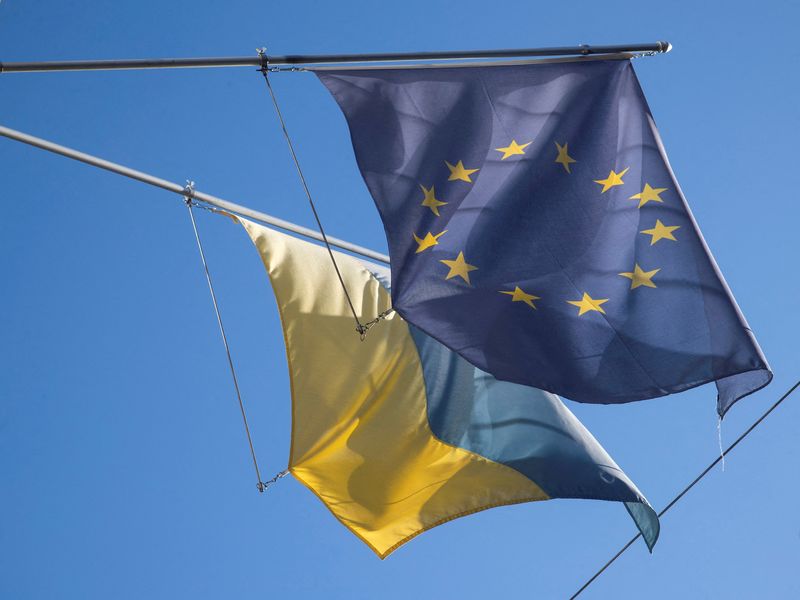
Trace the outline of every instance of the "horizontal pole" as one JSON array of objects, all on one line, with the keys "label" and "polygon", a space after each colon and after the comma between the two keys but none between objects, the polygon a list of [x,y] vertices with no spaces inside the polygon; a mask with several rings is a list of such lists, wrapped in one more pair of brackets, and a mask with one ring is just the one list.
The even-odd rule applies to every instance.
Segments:
[{"label": "horizontal pole", "polygon": [[[325,241],[318,231],[298,225],[223,199],[212,195],[197,191],[167,180],[88,154],[9,128],[0,126],[0,136],[15,140],[45,150],[161,188],[185,197],[190,197],[201,202],[250,219],[321,242]],[[382,263],[389,264],[388,256],[343,240],[327,236],[328,241],[331,245],[341,249]]]},{"label": "horizontal pole", "polygon": [[108,70],[231,67],[262,67],[266,66],[287,67],[321,64],[341,64],[410,61],[423,61],[508,58],[546,56],[579,56],[643,52],[663,53],[671,51],[671,45],[664,41],[644,44],[608,45],[595,46],[587,45],[560,47],[467,51],[359,54],[257,56],[239,57],[92,60],[45,62],[0,62],[0,73]]}]

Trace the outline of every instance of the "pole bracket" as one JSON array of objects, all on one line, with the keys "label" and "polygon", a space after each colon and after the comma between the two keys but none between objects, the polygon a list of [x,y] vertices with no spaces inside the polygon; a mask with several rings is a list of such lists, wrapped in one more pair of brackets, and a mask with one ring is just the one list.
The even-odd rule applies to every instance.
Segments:
[{"label": "pole bracket", "polygon": [[261,62],[260,71],[265,72],[269,71],[269,58],[266,52],[266,47],[261,47],[256,49],[256,51]]},{"label": "pole bracket", "polygon": [[194,204],[193,199],[195,195],[195,182],[187,179],[186,184],[183,189],[182,195],[187,206],[191,206]]}]

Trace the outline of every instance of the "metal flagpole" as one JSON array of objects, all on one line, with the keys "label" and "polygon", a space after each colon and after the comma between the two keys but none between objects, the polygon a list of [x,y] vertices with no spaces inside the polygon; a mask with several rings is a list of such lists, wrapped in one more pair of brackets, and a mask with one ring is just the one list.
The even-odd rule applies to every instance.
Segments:
[{"label": "metal flagpole", "polygon": [[[318,231],[295,224],[223,199],[212,195],[197,191],[190,187],[184,186],[67,147],[9,128],[0,126],[0,135],[21,142],[131,178],[175,193],[230,212],[321,242],[325,241]],[[327,235],[328,243],[339,248],[389,265],[389,256]]]},{"label": "metal flagpole", "polygon": [[488,59],[547,56],[580,56],[628,53],[665,53],[671,51],[671,45],[663,40],[655,43],[593,46],[585,45],[561,47],[467,51],[353,54],[313,55],[291,55],[231,57],[146,59],[88,60],[45,62],[0,62],[0,73],[105,70],[232,67],[242,67],[246,66],[263,67],[295,67],[318,64],[342,64],[411,61],[461,60],[470,59]]}]

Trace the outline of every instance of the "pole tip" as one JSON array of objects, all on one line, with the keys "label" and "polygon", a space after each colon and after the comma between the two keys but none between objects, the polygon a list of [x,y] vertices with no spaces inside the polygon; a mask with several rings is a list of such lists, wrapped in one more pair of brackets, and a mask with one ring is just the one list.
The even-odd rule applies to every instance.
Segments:
[{"label": "pole tip", "polygon": [[672,46],[669,42],[665,41],[659,41],[658,43],[660,47],[660,52],[664,53],[668,53],[672,50]]}]

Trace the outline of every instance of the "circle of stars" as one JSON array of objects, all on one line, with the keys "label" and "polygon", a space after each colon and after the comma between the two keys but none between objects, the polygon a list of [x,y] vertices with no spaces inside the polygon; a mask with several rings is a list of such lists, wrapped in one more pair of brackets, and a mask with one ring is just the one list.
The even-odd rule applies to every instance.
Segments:
[{"label": "circle of stars", "polygon": [[[459,251],[455,258],[438,260],[449,269],[444,276],[445,280],[456,278],[471,286],[470,273],[479,269],[476,265],[470,264],[464,256],[464,251]],[[653,279],[661,268],[646,270],[637,262],[631,271],[617,274],[630,280],[630,291],[641,287],[658,288]],[[650,236],[650,247],[663,240],[677,242],[674,232],[681,228],[677,225],[665,225],[659,218],[652,228],[641,230],[640,234]],[[585,290],[579,300],[565,300],[569,304],[577,307],[579,317],[591,312],[605,313],[603,306],[610,298],[594,298]],[[654,187],[646,181],[641,191],[630,196],[629,200],[638,200],[638,209],[642,209],[650,203],[664,203],[661,195],[669,189]],[[467,168],[462,159],[454,163],[443,161],[449,171],[448,182],[457,181],[474,184],[473,178],[480,168]],[[419,184],[423,197],[421,206],[430,209],[435,217],[441,217],[440,209],[449,203],[436,197],[435,186]],[[509,296],[512,303],[521,303],[537,311],[536,301],[542,298],[515,285],[513,290],[498,290],[500,294]],[[601,186],[600,193],[604,194],[616,187],[625,185],[624,177],[631,167],[626,167],[619,171],[612,169],[606,178],[592,180]],[[556,141],[556,155],[554,162],[562,167],[566,175],[573,175],[571,165],[579,162],[570,153],[567,141],[562,144]],[[525,155],[525,151],[533,142],[520,143],[514,138],[507,145],[493,149],[501,154],[501,161]],[[427,232],[422,236],[412,233],[417,246],[416,255],[439,244],[439,239],[448,231],[443,229],[440,233]]]}]

